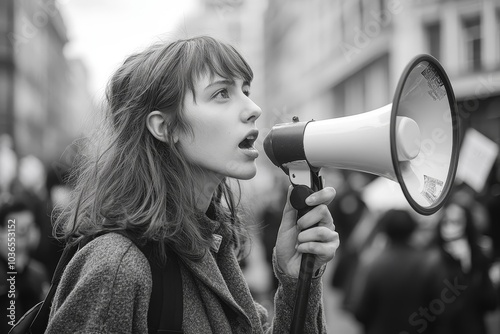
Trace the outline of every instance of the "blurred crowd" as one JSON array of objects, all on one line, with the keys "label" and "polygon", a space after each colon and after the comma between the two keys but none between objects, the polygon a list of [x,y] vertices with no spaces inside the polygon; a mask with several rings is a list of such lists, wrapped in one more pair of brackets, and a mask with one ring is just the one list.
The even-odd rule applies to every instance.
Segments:
[{"label": "blurred crowd", "polygon": [[[69,197],[69,189],[65,181],[67,171],[62,164],[46,164],[33,155],[19,157],[13,149],[11,138],[5,134],[0,137],[0,308],[4,314],[0,323],[0,333],[7,333],[11,326],[7,323],[10,318],[18,320],[27,310],[43,299],[50,285],[50,280],[61,255],[62,245],[52,235],[52,215],[54,207],[65,204]],[[15,315],[7,309],[15,300]]]},{"label": "blurred crowd", "polygon": [[[327,185],[333,185],[338,193],[330,208],[342,242],[333,263],[332,275],[324,278],[324,284],[336,291],[341,300],[342,315],[326,314],[332,318],[350,315],[358,325],[353,332],[392,334],[416,333],[491,334],[499,333],[500,313],[500,166],[494,166],[483,190],[480,194],[458,179],[444,207],[434,215],[424,216],[417,214],[408,206],[375,210],[364,193],[370,183],[376,181],[376,177],[352,171],[329,171],[324,175]],[[262,242],[266,251],[266,260],[270,261],[288,181],[286,177],[276,180],[275,193],[267,195],[275,199],[265,199],[268,204],[259,216]],[[269,297],[277,286],[275,280],[270,289]],[[331,333],[336,333],[335,328],[330,328]]]}]

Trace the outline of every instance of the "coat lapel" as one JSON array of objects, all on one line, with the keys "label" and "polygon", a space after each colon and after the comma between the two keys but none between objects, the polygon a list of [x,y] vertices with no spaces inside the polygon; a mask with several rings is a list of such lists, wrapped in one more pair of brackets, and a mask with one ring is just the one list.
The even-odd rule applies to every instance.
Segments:
[{"label": "coat lapel", "polygon": [[189,271],[210,290],[214,293],[227,305],[240,316],[246,317],[244,311],[236,301],[232,295],[220,271],[214,257],[211,253],[207,253],[202,260],[197,262],[189,261],[184,262]]},{"label": "coat lapel", "polygon": [[[196,262],[188,260],[184,261],[185,266],[199,281],[220,298],[220,300],[237,313],[239,318],[245,319],[248,325],[254,324],[258,326],[260,321],[255,309],[252,296],[242,273],[231,245],[229,241],[231,236],[219,229],[215,232],[222,234],[222,244],[215,255],[211,252],[207,252],[202,260]],[[207,222],[203,221],[202,223],[214,224],[214,221]]]}]

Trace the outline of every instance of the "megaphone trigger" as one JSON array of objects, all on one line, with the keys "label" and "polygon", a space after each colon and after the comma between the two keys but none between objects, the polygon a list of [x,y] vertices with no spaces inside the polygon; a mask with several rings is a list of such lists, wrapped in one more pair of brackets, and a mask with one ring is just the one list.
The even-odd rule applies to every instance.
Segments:
[{"label": "megaphone trigger", "polygon": [[293,208],[295,208],[298,212],[298,219],[314,208],[309,206],[305,203],[306,198],[315,192],[310,187],[303,185],[296,185],[292,190],[290,197],[290,202]]}]

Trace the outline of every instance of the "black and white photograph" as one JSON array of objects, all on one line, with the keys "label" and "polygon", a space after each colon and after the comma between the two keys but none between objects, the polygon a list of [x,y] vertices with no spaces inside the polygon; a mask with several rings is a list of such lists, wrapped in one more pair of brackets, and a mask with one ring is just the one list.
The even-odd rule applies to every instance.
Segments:
[{"label": "black and white photograph", "polygon": [[152,333],[231,334],[500,334],[500,0],[0,0],[0,334],[148,334]]}]

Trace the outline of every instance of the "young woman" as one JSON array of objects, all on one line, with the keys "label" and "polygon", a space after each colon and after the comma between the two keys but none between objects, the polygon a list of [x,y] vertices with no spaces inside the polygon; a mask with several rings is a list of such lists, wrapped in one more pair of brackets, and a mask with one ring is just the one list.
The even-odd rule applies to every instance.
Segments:
[{"label": "young woman", "polygon": [[275,310],[272,324],[268,321],[265,309],[254,302],[238,265],[238,255],[243,248],[245,237],[243,223],[238,214],[237,200],[229,187],[229,179],[244,180],[255,177],[258,152],[253,146],[259,134],[255,123],[263,111],[249,98],[253,74],[248,64],[234,48],[207,36],[155,45],[128,58],[111,79],[107,91],[106,128],[100,131],[101,136],[89,138],[88,146],[93,152],[87,153],[79,171],[71,204],[58,218],[56,229],[70,243],[76,243],[86,236],[96,237],[80,249],[66,268],[54,299],[47,333],[148,333],[147,317],[152,285],[151,269],[144,254],[136,245],[151,245],[158,262],[164,263],[173,252],[178,260],[182,282],[183,307],[182,327],[183,333],[287,333],[292,319],[295,286],[299,272],[301,256],[304,252],[316,254],[315,274],[311,288],[305,333],[327,333],[323,314],[321,276],[326,263],[332,259],[340,241],[326,205],[336,196],[333,188],[326,188],[310,196],[306,202],[315,208],[296,222],[296,212],[288,202],[285,207],[274,253],[274,270],[280,284],[275,297]]}]

